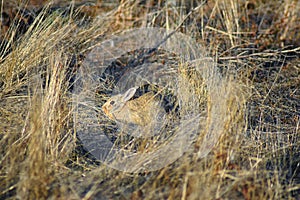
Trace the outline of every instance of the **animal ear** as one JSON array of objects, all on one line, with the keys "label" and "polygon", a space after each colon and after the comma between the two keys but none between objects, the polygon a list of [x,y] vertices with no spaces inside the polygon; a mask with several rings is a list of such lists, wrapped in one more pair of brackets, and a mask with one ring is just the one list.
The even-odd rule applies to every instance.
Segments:
[{"label": "animal ear", "polygon": [[137,89],[137,87],[134,87],[129,89],[124,93],[123,98],[123,102],[126,102],[133,97]]}]

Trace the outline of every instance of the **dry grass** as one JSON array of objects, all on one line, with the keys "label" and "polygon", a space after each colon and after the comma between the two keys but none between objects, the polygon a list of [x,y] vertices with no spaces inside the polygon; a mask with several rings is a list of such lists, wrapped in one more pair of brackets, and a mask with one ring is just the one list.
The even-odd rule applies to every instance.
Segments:
[{"label": "dry grass", "polygon": [[[192,36],[207,49],[206,53],[216,61],[226,84],[220,91],[224,96],[220,96],[223,125],[218,131],[221,136],[211,152],[204,158],[198,158],[199,140],[195,142],[193,148],[172,164],[154,172],[126,173],[111,169],[92,158],[82,147],[76,136],[76,130],[73,123],[72,96],[71,92],[73,80],[82,59],[95,45],[114,34],[133,27],[157,26],[169,29],[175,29],[179,23],[199,1],[182,1],[166,4],[161,1],[135,1],[124,0],[120,2],[90,1],[86,3],[78,1],[70,7],[68,1],[61,4],[55,2],[56,9],[50,6],[38,11],[33,10],[36,1],[30,1],[26,13],[23,7],[12,7],[19,4],[2,2],[1,7],[4,13],[1,28],[0,83],[0,179],[0,199],[174,199],[300,199],[300,141],[299,135],[300,113],[300,43],[300,4],[295,0],[273,1],[262,1],[258,0],[246,1],[238,0],[210,1],[198,9],[183,24],[179,31]],[[208,92],[207,99],[208,123],[210,119],[210,113],[216,99],[211,99]],[[192,86],[200,86],[195,81]]]}]

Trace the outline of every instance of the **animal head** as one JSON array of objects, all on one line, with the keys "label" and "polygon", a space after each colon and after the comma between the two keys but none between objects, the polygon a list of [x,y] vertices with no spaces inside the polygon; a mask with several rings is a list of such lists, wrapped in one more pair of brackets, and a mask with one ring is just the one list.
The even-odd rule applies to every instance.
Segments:
[{"label": "animal head", "polygon": [[134,95],[136,93],[137,87],[133,87],[129,89],[128,89],[125,93],[116,95],[111,97],[102,107],[102,108],[105,113],[110,119],[114,119],[114,113],[118,113],[119,112],[123,109],[125,105]]}]

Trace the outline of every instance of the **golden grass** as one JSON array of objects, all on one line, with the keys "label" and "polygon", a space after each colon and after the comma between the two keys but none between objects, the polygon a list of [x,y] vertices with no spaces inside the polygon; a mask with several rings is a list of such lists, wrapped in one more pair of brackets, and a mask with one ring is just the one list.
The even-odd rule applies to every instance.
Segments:
[{"label": "golden grass", "polygon": [[[21,19],[17,17],[5,33],[1,28],[0,83],[0,191],[0,199],[137,199],[296,199],[300,197],[299,148],[300,96],[299,22],[300,4],[294,0],[276,1],[236,1],[232,0],[218,1],[210,1],[198,9],[184,23],[179,31],[192,36],[207,49],[207,54],[215,59],[225,81],[222,93],[226,95],[226,101],[222,102],[224,126],[218,130],[221,136],[211,152],[205,158],[199,158],[197,152],[201,138],[193,144],[192,148],[175,162],[158,171],[138,173],[138,174],[121,172],[110,168],[93,159],[82,147],[76,136],[76,130],[73,123],[72,108],[71,79],[80,64],[80,57],[86,55],[95,45],[114,34],[133,27],[156,26],[175,29],[197,1],[182,1],[178,4],[165,4],[161,1],[148,0],[144,3],[122,0],[120,4],[116,2],[110,4],[100,1],[89,3],[78,2],[73,7],[66,3],[62,9],[50,12],[48,6],[36,16],[24,34],[19,34]],[[207,93],[208,122],[213,101]],[[1,6],[5,12],[9,12],[8,4],[2,2]],[[62,12],[68,8],[70,12]],[[197,86],[197,82],[191,84]]]}]

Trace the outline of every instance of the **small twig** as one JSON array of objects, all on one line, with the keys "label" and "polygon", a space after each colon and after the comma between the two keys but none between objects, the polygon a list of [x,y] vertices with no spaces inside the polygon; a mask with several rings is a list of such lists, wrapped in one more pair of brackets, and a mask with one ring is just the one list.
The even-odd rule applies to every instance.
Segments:
[{"label": "small twig", "polygon": [[244,55],[231,56],[225,57],[219,57],[218,60],[235,60],[248,58],[257,56],[264,57],[272,56],[280,54],[284,54],[282,55],[293,52],[299,54],[300,54],[300,47],[298,47],[294,49],[280,51],[268,52],[252,53],[254,54]]},{"label": "small twig", "polygon": [[299,53],[300,55],[300,47],[298,47],[293,49],[281,51],[281,53],[288,53],[292,52]]},{"label": "small twig", "polygon": [[278,52],[268,53],[264,53],[264,52],[262,53],[255,53],[247,55],[243,55],[231,56],[223,57],[219,57],[218,60],[235,60],[248,58],[258,56],[264,56],[262,57],[272,56],[276,54],[278,54]]},{"label": "small twig", "polygon": [[195,12],[200,8],[206,4],[206,0],[205,2],[203,2],[198,6],[192,9],[182,20],[176,28],[158,43],[152,48],[147,51],[147,52],[140,55],[135,59],[128,63],[131,65],[137,60],[139,63],[143,63],[147,55],[149,55],[154,52],[164,43],[173,35],[174,35],[187,19]]},{"label": "small twig", "polygon": [[237,36],[233,36],[232,33],[228,33],[224,31],[220,30],[217,29],[209,26],[204,27],[206,28],[216,32],[220,33],[224,35],[229,36],[236,39],[239,37]]},{"label": "small twig", "polygon": [[269,96],[275,85],[275,84],[277,81],[279,77],[279,75],[281,72],[284,65],[284,62],[283,62],[280,68],[279,69],[279,70],[270,88],[266,95],[264,97],[262,102],[260,103],[263,104],[264,104],[265,101]]},{"label": "small twig", "polygon": [[178,30],[189,17],[200,8],[206,4],[206,2],[207,1],[203,2],[198,6],[192,9],[184,18],[175,29],[176,30],[174,30],[170,33],[160,42],[148,52],[150,54],[157,49],[158,49],[158,47],[164,43],[174,34],[178,31]]}]

